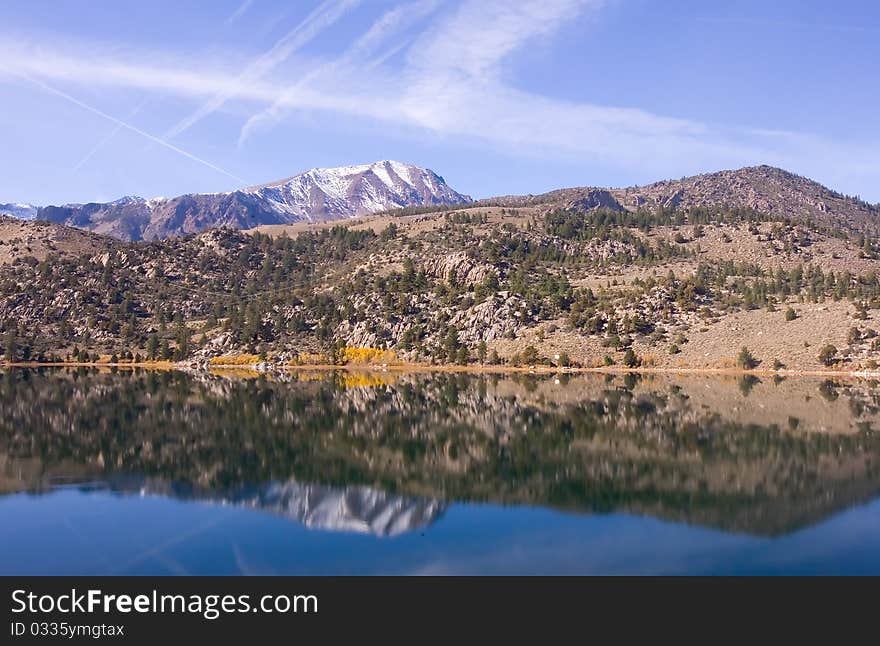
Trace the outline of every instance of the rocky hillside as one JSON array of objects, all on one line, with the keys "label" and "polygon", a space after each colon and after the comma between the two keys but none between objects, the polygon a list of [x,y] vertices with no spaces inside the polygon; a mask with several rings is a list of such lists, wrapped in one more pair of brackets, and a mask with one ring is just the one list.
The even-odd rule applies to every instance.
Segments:
[{"label": "rocky hillside", "polygon": [[876,233],[880,220],[880,209],[856,198],[843,195],[809,179],[769,166],[758,166],[697,176],[675,181],[661,182],[642,187],[614,191],[614,195],[622,205],[631,210],[643,207],[653,208],[659,206],[681,209],[720,206],[749,208],[777,219],[789,219],[800,222],[810,222],[829,227],[841,226],[855,230],[869,230]]},{"label": "rocky hillside", "polygon": [[480,205],[526,206],[543,205],[584,210],[603,208],[636,212],[641,209],[652,211],[659,209],[684,210],[700,207],[720,207],[752,209],[778,219],[865,232],[875,235],[880,231],[880,205],[872,205],[857,198],[843,195],[816,182],[781,169],[768,166],[755,166],[657,182],[649,185],[614,189],[588,187],[563,189],[536,196],[513,196],[483,200]]},{"label": "rocky hillside", "polygon": [[[877,371],[880,360],[880,244],[875,236],[855,230],[850,221],[795,219],[770,204],[765,211],[745,206],[698,205],[645,203],[633,211],[611,191],[582,190],[522,206],[448,206],[439,211],[403,210],[325,223],[272,224],[245,231],[223,228],[161,241],[128,243],[54,224],[6,219],[1,222],[0,322],[5,360],[161,359],[200,363],[212,361],[260,363],[390,361],[442,364],[546,365],[789,369]],[[289,190],[291,182],[258,190]]]},{"label": "rocky hillside", "polygon": [[159,198],[147,200],[131,195],[109,203],[72,204],[37,208],[29,205],[0,205],[0,212],[19,217],[37,218],[89,230],[124,240],[151,240],[183,235],[221,226],[242,229],[260,225],[315,221],[338,220],[395,208],[435,205],[457,205],[469,202],[470,198],[453,190],[434,171],[392,161],[383,161],[367,165],[311,170],[281,181],[232,192],[211,194],[188,194],[169,199]]},{"label": "rocky hillside", "polygon": [[74,228],[42,221],[23,221],[13,217],[0,215],[0,265],[14,262],[19,259],[32,258],[43,260],[51,256],[75,257],[81,254],[93,255],[101,251],[112,249],[118,244],[116,240]]}]

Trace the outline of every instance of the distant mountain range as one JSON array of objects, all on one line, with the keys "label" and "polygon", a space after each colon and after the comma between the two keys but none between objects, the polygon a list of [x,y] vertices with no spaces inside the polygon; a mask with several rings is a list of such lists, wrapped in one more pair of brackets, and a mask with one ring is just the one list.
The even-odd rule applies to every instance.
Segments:
[{"label": "distant mountain range", "polygon": [[183,235],[221,226],[244,229],[267,224],[285,224],[307,221],[339,220],[402,207],[441,205],[460,205],[470,202],[471,198],[450,188],[441,176],[428,169],[388,160],[365,165],[311,170],[283,180],[232,192],[205,194],[187,194],[172,198],[143,199],[132,195],[110,202],[38,207],[28,204],[0,204],[0,213],[24,219],[39,219],[81,228],[125,240],[151,240]]},{"label": "distant mountain range", "polygon": [[30,204],[12,203],[5,204],[0,204],[0,214],[7,215],[24,220],[36,220],[39,209],[40,208]]},{"label": "distant mountain range", "polygon": [[[0,213],[26,220],[39,219],[76,227],[124,240],[153,240],[189,234],[221,226],[247,230],[260,225],[341,220],[404,207],[456,206],[472,203],[471,198],[452,189],[439,175],[429,169],[387,160],[365,165],[311,170],[280,181],[231,192],[149,199],[129,196],[111,202],[38,207],[30,204],[0,204]],[[538,195],[505,196],[472,202],[476,205],[546,206],[584,212],[600,208],[624,211],[710,207],[745,207],[779,218],[874,234],[880,233],[880,206],[841,194],[807,178],[771,166],[753,166],[626,188],[581,187],[561,189]]]}]

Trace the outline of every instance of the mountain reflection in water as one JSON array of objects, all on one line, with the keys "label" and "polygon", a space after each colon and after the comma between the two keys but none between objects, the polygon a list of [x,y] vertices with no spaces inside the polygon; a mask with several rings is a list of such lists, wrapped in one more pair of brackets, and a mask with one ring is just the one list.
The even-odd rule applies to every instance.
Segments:
[{"label": "mountain reflection in water", "polygon": [[880,442],[876,433],[880,404],[874,383],[862,381],[685,376],[424,374],[305,372],[272,379],[244,374],[231,376],[167,372],[42,369],[0,372],[0,494],[48,493],[68,483],[97,483],[100,489],[226,504],[270,512],[314,528],[392,536],[430,525],[441,517],[448,505],[472,502],[546,507],[578,513],[621,512],[763,536],[788,534],[878,495]]},{"label": "mountain reflection in water", "polygon": [[379,536],[394,536],[430,525],[442,515],[446,505],[436,500],[396,495],[364,486],[337,487],[299,483],[293,480],[246,486],[223,492],[200,490],[185,484],[125,477],[111,479],[97,487],[119,493],[170,497],[179,500],[236,506],[271,513],[300,523],[310,529],[368,534]]}]

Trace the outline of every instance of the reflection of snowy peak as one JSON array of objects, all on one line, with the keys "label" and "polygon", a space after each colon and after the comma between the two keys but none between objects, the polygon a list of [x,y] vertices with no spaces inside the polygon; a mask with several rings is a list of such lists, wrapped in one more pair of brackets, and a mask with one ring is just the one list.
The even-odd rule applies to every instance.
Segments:
[{"label": "reflection of snowy peak", "polygon": [[430,525],[440,517],[445,509],[445,505],[437,500],[405,497],[362,486],[336,487],[300,483],[292,480],[238,488],[227,492],[206,491],[160,481],[125,478],[116,478],[108,484],[112,490],[128,492],[137,491],[143,495],[160,495],[182,500],[195,500],[251,508],[280,515],[304,524],[307,528],[384,536],[393,536]]},{"label": "reflection of snowy peak", "polygon": [[293,481],[269,484],[253,498],[242,502],[296,519],[309,528],[389,536],[401,534],[430,524],[440,516],[444,508],[441,502],[429,499],[407,498],[360,486],[356,487],[336,488],[317,485],[304,485]]}]

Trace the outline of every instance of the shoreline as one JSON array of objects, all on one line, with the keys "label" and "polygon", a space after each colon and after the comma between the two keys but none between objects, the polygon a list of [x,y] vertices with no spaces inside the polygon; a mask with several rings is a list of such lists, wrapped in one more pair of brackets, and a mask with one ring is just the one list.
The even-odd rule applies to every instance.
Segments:
[{"label": "shoreline", "polygon": [[218,373],[246,370],[257,374],[263,373],[304,371],[325,372],[333,371],[422,373],[435,372],[489,374],[654,374],[713,375],[781,377],[792,376],[880,379],[880,370],[752,369],[697,367],[633,367],[613,366],[579,367],[472,365],[445,364],[441,365],[404,363],[400,364],[309,364],[305,365],[269,364],[268,368],[256,368],[254,364],[197,365],[166,361],[133,363],[127,362],[1,362],[0,368],[67,368],[78,367],[157,370],[200,371]]}]

